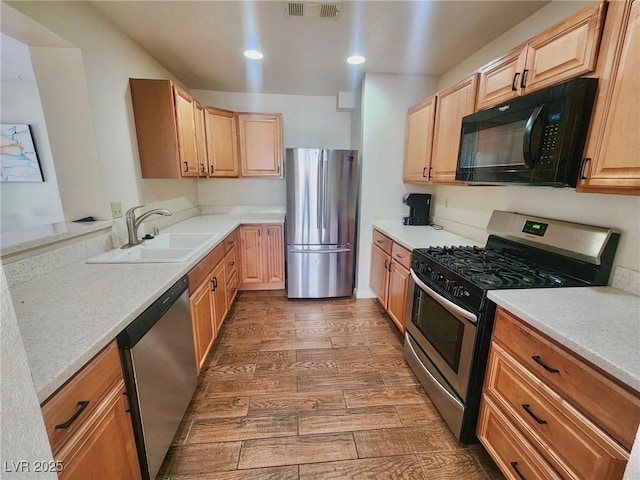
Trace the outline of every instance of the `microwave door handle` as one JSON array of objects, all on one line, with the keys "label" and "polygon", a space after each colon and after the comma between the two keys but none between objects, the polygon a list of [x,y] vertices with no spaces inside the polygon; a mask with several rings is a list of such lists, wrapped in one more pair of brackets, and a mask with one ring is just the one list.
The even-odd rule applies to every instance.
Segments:
[{"label": "microwave door handle", "polygon": [[544,106],[540,106],[536,107],[527,121],[525,128],[523,140],[523,153],[524,161],[525,165],[529,168],[533,168],[535,161],[533,154],[532,141],[532,135],[533,129],[541,115]]}]

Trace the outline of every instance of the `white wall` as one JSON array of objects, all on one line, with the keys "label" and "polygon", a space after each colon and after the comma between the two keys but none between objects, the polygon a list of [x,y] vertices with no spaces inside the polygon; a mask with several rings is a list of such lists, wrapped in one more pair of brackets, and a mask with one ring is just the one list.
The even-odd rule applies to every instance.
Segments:
[{"label": "white wall", "polygon": [[[313,96],[270,94],[251,94],[197,90],[191,90],[191,95],[203,104],[230,110],[266,113],[283,113],[283,148],[298,147],[319,147],[339,149],[352,149],[351,126],[351,112],[337,112],[337,101],[335,96]],[[285,181],[269,179],[198,179],[198,197],[201,205],[247,205],[282,206],[286,205]]]},{"label": "white wall", "polygon": [[[3,81],[0,93],[0,123],[15,123],[30,124],[45,182],[41,183],[0,183],[0,231],[11,231],[65,221],[52,155],[50,149],[47,130],[37,85],[33,82]],[[26,56],[29,50],[25,45]]]},{"label": "white wall", "polygon": [[[89,4],[85,2],[14,2],[12,6],[48,29],[67,40],[80,49],[84,65],[86,86],[91,110],[90,118],[86,119],[95,129],[95,138],[105,200],[105,209],[110,201],[120,201],[125,209],[145,202],[149,208],[159,206],[177,211],[198,205],[196,179],[173,180],[141,179],[130,92],[128,82],[130,77],[177,79]],[[51,86],[62,93],[67,86],[63,84]],[[78,170],[77,175],[86,177],[86,173]],[[77,202],[83,202],[82,195],[78,195]]]},{"label": "white wall", "polygon": [[430,190],[421,187],[403,184],[402,177],[407,109],[419,101],[436,91],[437,79],[433,77],[403,76],[367,73],[364,78],[361,103],[362,115],[361,123],[362,127],[361,184],[358,253],[356,287],[358,297],[369,297],[374,296],[369,288],[369,278],[373,217],[383,215],[394,215],[399,217],[408,214],[408,207],[401,202],[405,192],[426,193]]},{"label": "white wall", "polygon": [[[432,206],[436,223],[442,223],[449,229],[479,240],[486,238],[485,228],[493,210],[498,209],[563,220],[618,229],[622,233],[614,264],[640,272],[640,198],[635,196],[577,193],[573,188],[556,189],[548,187],[469,187],[433,186]],[[440,78],[438,87],[441,89],[459,80],[489,61],[502,55],[512,48],[571,14],[590,2],[576,2],[554,1],[455,67]]]}]

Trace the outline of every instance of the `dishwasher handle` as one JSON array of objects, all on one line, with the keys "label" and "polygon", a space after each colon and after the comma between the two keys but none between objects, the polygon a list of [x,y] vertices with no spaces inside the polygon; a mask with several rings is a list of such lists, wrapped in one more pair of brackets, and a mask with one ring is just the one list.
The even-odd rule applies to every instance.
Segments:
[{"label": "dishwasher handle", "polygon": [[188,280],[185,275],[156,300],[141,314],[122,331],[117,337],[118,345],[120,349],[127,348],[131,348],[137,344],[142,338],[158,321],[164,314],[181,296],[188,289]]}]

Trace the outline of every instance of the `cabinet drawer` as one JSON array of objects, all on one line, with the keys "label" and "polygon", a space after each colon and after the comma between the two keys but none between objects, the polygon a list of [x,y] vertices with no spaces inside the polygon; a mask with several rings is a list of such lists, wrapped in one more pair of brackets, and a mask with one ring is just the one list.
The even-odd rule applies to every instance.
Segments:
[{"label": "cabinet drawer", "polygon": [[640,397],[622,385],[605,375],[553,341],[547,338],[499,307],[496,314],[493,334],[493,338],[508,351],[529,371],[541,379],[546,384],[574,404],[579,410],[624,446],[627,450],[631,449],[640,419]]},{"label": "cabinet drawer", "polygon": [[229,280],[233,274],[237,273],[237,256],[236,252],[237,252],[236,248],[233,245],[227,252],[224,257],[226,278]]},{"label": "cabinet drawer", "polygon": [[391,257],[398,262],[407,269],[411,269],[411,251],[396,243],[393,243]]},{"label": "cabinet drawer", "polygon": [[391,239],[378,231],[374,229],[373,232],[373,243],[379,247],[385,252],[391,256],[393,242]]},{"label": "cabinet drawer", "polygon": [[493,344],[491,349],[484,392],[493,399],[530,442],[535,445],[559,471],[569,478],[621,478],[628,458],[627,453],[599,428],[572,407],[567,402],[544,385],[498,345]]},{"label": "cabinet drawer", "polygon": [[42,413],[54,457],[69,439],[95,410],[102,399],[118,380],[122,379],[120,359],[117,345],[115,341],[110,344],[46,401],[42,406]]},{"label": "cabinet drawer", "polygon": [[481,442],[507,478],[514,480],[531,479],[560,480],[561,478],[553,469],[538,453],[534,448],[518,431],[490,400],[487,396],[483,395],[479,415],[477,435]]},{"label": "cabinet drawer", "polygon": [[224,245],[224,250],[225,254],[227,253],[234,247],[239,243],[239,232],[237,227],[233,232],[226,237],[223,243]]},{"label": "cabinet drawer", "polygon": [[189,286],[188,285],[189,295],[192,295],[218,263],[224,258],[224,249],[223,245],[218,245],[203,259],[192,269],[187,273]]}]

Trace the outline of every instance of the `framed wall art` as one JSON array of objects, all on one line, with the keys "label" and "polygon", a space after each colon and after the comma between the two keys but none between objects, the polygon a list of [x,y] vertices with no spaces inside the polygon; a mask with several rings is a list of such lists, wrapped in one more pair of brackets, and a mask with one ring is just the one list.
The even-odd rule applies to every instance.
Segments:
[{"label": "framed wall art", "polygon": [[0,140],[0,182],[45,182],[37,153],[31,130],[30,125],[26,124],[0,124],[1,135]]}]

